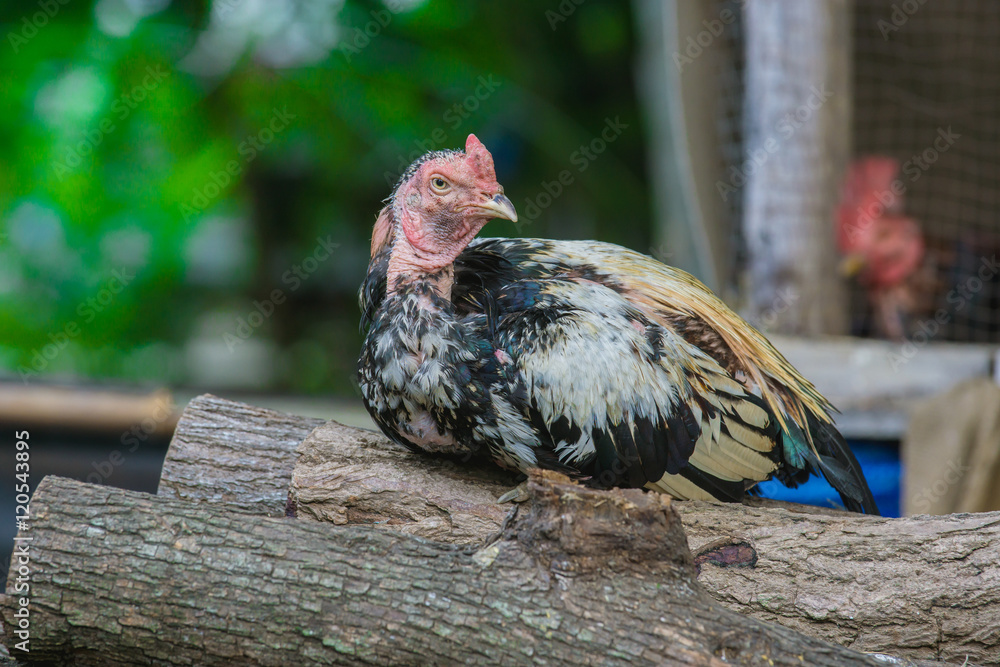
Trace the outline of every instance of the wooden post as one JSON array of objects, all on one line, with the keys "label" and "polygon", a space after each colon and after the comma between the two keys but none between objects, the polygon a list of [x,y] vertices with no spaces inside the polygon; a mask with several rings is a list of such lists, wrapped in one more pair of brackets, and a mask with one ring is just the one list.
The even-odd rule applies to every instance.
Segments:
[{"label": "wooden post", "polygon": [[771,331],[809,335],[845,333],[847,325],[846,292],[836,270],[833,215],[851,146],[851,39],[850,2],[846,0],[816,0],[808,2],[781,0],[756,0],[745,4],[747,56],[746,65],[746,147],[742,172],[745,179],[745,236],[749,255],[746,277],[748,319],[762,324]]}]

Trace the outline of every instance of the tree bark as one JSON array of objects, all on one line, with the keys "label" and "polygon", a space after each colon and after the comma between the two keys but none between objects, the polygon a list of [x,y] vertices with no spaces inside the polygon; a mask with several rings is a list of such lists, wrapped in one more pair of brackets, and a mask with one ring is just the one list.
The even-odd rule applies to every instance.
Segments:
[{"label": "tree bark", "polygon": [[[1000,513],[885,519],[773,501],[751,500],[757,507],[700,502],[675,502],[700,571],[699,582],[718,600],[730,609],[866,652],[884,652],[914,658],[1000,662]],[[481,467],[460,468],[453,462],[414,454],[380,436],[330,422],[314,431],[299,447],[300,457],[293,473],[291,503],[299,516],[342,524],[367,525],[462,545],[479,545],[499,531],[509,508],[495,503],[513,480],[497,480]]]},{"label": "tree bark", "polygon": [[[803,513],[791,508],[771,508],[691,502],[676,504],[696,558],[713,558],[742,567],[701,567],[699,582],[721,603],[761,620],[770,621],[861,651],[890,653],[904,657],[997,664],[1000,660],[1000,512],[888,519],[841,513],[831,514]],[[746,545],[746,552],[737,554],[725,544]]]},{"label": "tree bark", "polygon": [[158,494],[169,498],[232,504],[244,511],[275,516],[284,514],[291,475],[297,455],[295,449],[313,429],[325,422],[321,419],[299,417],[223,399],[207,394],[194,398],[185,409],[179,421],[163,465]]},{"label": "tree bark", "polygon": [[[496,542],[479,550],[453,547],[394,533],[218,511],[218,506],[187,502],[48,477],[33,497],[31,623],[31,660],[82,665],[128,665],[447,664],[625,664],[880,665],[867,656],[740,615],[719,606],[696,584],[694,566],[678,516],[665,496],[633,490],[608,492],[585,489],[547,472],[532,478],[530,499]],[[13,597],[2,598],[5,621],[12,621]]]},{"label": "tree bark", "polygon": [[12,657],[4,644],[3,635],[4,637],[3,624],[0,623],[0,667],[22,667],[23,663]]},{"label": "tree bark", "polygon": [[[1000,513],[887,519],[751,498],[745,506],[692,502],[673,503],[683,520],[700,571],[699,582],[728,608],[863,651],[888,653],[918,659],[976,660],[987,663],[1000,661]],[[498,506],[493,501],[516,481],[488,463],[444,460],[411,452],[376,433],[329,422],[313,431],[292,454],[287,439],[277,439],[268,458],[298,458],[290,477],[289,509],[300,518],[369,526],[462,545],[477,546],[499,531],[511,505]],[[203,462],[202,480],[208,489],[230,487],[228,467],[210,467],[208,456],[194,456]],[[253,414],[256,409],[212,398],[213,409],[228,414]],[[244,429],[212,431],[215,437],[234,440],[230,446],[240,450]],[[181,421],[186,430],[197,426],[195,414]],[[273,508],[286,506],[274,493]],[[205,404],[192,403],[199,414]]]},{"label": "tree bark", "polygon": [[288,511],[298,517],[344,524],[368,525],[448,543],[477,546],[498,532],[512,506],[498,504],[497,499],[517,484],[519,476],[501,469],[490,461],[433,457],[411,451],[374,432],[348,427],[332,421],[315,429],[300,445],[288,495]]}]

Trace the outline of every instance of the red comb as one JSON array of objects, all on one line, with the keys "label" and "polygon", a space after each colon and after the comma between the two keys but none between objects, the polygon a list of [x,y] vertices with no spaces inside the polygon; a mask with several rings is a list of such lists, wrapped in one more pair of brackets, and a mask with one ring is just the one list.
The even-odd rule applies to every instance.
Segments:
[{"label": "red comb", "polygon": [[493,182],[496,180],[492,155],[474,134],[470,134],[467,139],[465,150],[466,156],[465,161],[478,179]]}]

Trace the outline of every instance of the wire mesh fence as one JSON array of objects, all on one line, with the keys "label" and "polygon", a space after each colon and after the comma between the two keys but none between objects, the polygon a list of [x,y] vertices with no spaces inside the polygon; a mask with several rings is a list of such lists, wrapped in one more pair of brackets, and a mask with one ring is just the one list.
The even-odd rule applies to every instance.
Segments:
[{"label": "wire mesh fence", "polygon": [[917,221],[926,242],[925,278],[915,284],[915,323],[911,321],[908,334],[940,324],[940,339],[975,342],[994,342],[1000,335],[1000,276],[996,275],[995,256],[1000,250],[1000,4],[989,0],[915,1],[864,0],[855,6],[854,81],[854,155],[888,155],[901,163],[899,178],[905,190],[905,213]]},{"label": "wire mesh fence", "polygon": [[[1000,4],[994,0],[857,0],[853,7],[852,48],[852,136],[846,137],[852,157],[844,183],[852,179],[863,192],[850,195],[846,186],[839,212],[829,212],[844,255],[862,254],[867,266],[851,280],[850,319],[854,335],[900,338],[923,336],[941,341],[996,342],[1000,339],[1000,120]],[[728,40],[730,57],[720,63],[718,135],[723,167],[727,172],[745,161],[746,117],[754,100],[745,97],[745,36],[744,3],[737,0],[716,0],[716,12],[732,11],[736,17],[720,38]],[[726,199],[736,251],[736,277],[746,268],[742,196]]]}]

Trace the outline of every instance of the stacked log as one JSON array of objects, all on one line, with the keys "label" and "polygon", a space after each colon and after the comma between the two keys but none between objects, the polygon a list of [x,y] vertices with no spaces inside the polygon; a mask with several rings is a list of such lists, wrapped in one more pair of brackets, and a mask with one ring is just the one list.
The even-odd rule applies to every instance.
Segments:
[{"label": "stacked log", "polygon": [[[40,664],[164,665],[395,664],[886,664],[862,652],[890,654],[901,664],[1000,663],[1000,513],[885,519],[779,503],[736,505],[683,502],[636,490],[592,491],[552,473],[532,475],[529,501],[512,509],[494,501],[517,481],[487,462],[441,460],[406,451],[376,433],[282,414],[208,396],[192,400],[178,424],[156,496],[53,478],[44,479],[32,500],[31,654],[14,654]],[[8,645],[14,646],[18,600],[9,594],[0,598]]]}]

